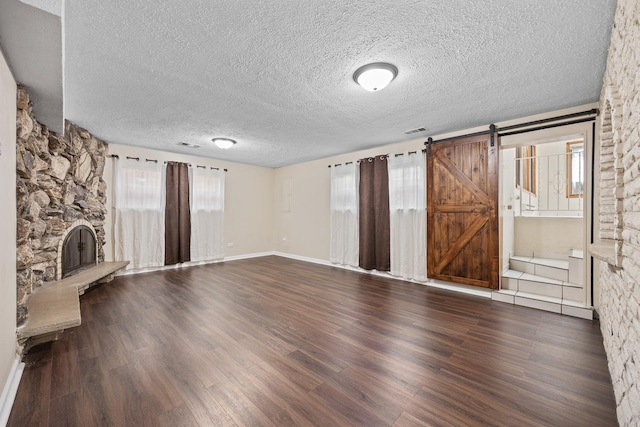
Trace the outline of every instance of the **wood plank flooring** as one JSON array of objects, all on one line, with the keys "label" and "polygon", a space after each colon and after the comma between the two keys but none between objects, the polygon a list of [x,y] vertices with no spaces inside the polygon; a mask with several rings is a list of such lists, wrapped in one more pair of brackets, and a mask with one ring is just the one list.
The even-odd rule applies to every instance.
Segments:
[{"label": "wood plank flooring", "polygon": [[90,289],[81,299],[82,326],[65,331],[61,340],[33,348],[25,358],[26,366],[8,426],[342,426],[353,425],[372,426],[617,426],[614,398],[598,323],[378,277],[273,256],[116,278],[109,284]]}]

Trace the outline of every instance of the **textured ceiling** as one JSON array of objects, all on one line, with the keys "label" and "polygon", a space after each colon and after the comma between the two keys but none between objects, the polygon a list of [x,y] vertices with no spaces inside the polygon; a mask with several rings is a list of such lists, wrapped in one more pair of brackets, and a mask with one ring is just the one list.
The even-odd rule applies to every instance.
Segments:
[{"label": "textured ceiling", "polygon": [[[466,0],[379,0],[223,1],[169,0],[146,2],[87,0],[65,0],[63,9],[64,55],[64,116],[109,142],[194,154],[258,165],[276,167],[333,155],[597,101],[599,96],[616,1],[612,0],[524,0],[490,0],[472,3]],[[369,93],[355,84],[351,76],[360,65],[378,61],[391,62],[399,68],[399,75],[384,91]],[[229,137],[239,142],[226,152],[209,144],[211,137]],[[427,131],[409,137],[403,132],[422,126]],[[197,150],[177,146],[178,141],[202,145]],[[30,0],[32,4],[57,2],[49,0]]]}]

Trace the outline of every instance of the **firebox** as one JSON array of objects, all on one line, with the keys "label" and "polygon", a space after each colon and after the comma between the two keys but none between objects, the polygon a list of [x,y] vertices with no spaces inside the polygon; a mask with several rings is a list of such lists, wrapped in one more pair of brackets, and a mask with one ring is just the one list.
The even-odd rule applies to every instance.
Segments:
[{"label": "firebox", "polygon": [[81,271],[86,267],[96,264],[96,241],[92,231],[88,226],[80,225],[75,228],[67,235],[63,244],[62,255],[62,278],[75,274]]}]

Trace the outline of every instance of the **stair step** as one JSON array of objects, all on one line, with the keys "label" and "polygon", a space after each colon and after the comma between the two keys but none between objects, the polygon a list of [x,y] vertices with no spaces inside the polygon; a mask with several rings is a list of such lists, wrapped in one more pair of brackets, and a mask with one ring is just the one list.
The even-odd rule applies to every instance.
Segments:
[{"label": "stair step", "polygon": [[513,296],[518,296],[528,297],[535,295],[541,297],[546,301],[546,298],[571,300],[576,303],[582,303],[584,300],[584,286],[581,285],[516,271],[508,270],[502,275],[502,282],[501,291],[518,292]]},{"label": "stair step", "polygon": [[584,258],[584,252],[581,250],[572,249],[569,254],[570,259],[571,258],[582,259]]},{"label": "stair step", "polygon": [[534,275],[561,281],[569,281],[569,259],[564,260],[560,259],[556,259],[537,257],[514,256],[510,258],[509,268],[515,270]]},{"label": "stair step", "polygon": [[543,276],[539,276],[534,274],[524,273],[519,271],[513,270],[507,270],[502,274],[503,279],[509,279],[524,280],[532,282],[536,282],[546,284],[576,288],[584,288],[584,285],[571,282],[553,279]]},{"label": "stair step", "polygon": [[510,269],[503,273],[503,277],[507,278],[511,278],[518,279],[522,276],[523,272]]},{"label": "stair step", "polygon": [[510,257],[510,261],[512,260],[538,265],[568,270],[569,266],[569,260],[560,259],[546,258],[538,257],[516,256]]},{"label": "stair step", "polygon": [[520,276],[519,280],[525,280],[531,282],[535,282],[545,284],[558,286],[562,286],[565,282],[561,280],[554,279],[543,276],[536,275],[534,274],[524,273]]},{"label": "stair step", "polygon": [[518,291],[515,295],[515,296],[534,300],[548,302],[556,304],[562,304],[562,298],[548,296],[525,292]]},{"label": "stair step", "polygon": [[593,319],[593,311],[591,307],[588,307],[579,302],[565,299],[546,296],[518,291],[504,290],[492,291],[492,300],[512,304],[519,305],[531,308],[553,312],[560,314],[591,320]]}]

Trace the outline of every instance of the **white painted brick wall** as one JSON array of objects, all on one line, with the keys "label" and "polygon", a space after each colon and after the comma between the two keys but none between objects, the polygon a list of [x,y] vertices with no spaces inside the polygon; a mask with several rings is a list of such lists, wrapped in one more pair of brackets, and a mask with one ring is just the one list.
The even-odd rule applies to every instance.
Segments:
[{"label": "white painted brick wall", "polygon": [[617,238],[622,260],[620,269],[600,260],[600,304],[598,308],[601,319],[601,327],[616,399],[619,424],[625,426],[640,426],[640,23],[640,0],[619,0],[611,40],[600,105],[603,112],[608,102],[612,110],[612,120],[602,127],[600,136],[604,140],[600,170],[605,179],[601,181],[601,190],[607,193],[600,199],[601,207],[600,238]]}]

